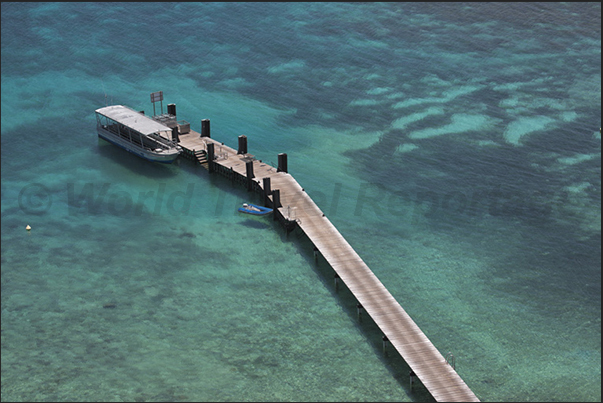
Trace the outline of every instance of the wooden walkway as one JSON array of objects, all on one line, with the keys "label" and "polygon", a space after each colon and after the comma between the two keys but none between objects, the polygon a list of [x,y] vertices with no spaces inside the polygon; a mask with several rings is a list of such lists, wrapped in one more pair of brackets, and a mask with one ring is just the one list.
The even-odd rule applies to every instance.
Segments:
[{"label": "wooden walkway", "polygon": [[188,134],[180,136],[180,144],[191,155],[205,148],[207,143],[213,142],[217,158],[214,162],[227,170],[246,178],[246,162],[253,160],[254,181],[262,189],[263,178],[269,177],[272,190],[279,189],[281,206],[277,210],[288,222],[295,222],[308,237],[356,298],[363,308],[379,327],[391,344],[396,349],[423,384],[437,401],[458,401],[463,402],[480,401],[405,311],[298,183],[291,175],[252,158],[249,154],[237,155],[237,151],[207,137],[201,138],[199,133],[192,131]]}]

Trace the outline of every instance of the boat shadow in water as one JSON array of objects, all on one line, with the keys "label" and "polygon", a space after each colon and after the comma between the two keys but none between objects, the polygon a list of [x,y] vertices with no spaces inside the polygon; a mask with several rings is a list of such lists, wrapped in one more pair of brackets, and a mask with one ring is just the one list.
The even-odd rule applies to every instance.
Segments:
[{"label": "boat shadow in water", "polygon": [[171,164],[167,164],[146,160],[108,142],[102,138],[98,138],[98,147],[96,147],[97,155],[112,163],[119,164],[138,175],[153,178],[169,178],[177,175],[180,162],[179,158]]},{"label": "boat shadow in water", "polygon": [[254,219],[249,218],[239,222],[239,224],[249,228],[258,229],[266,229],[270,227],[267,223]]}]

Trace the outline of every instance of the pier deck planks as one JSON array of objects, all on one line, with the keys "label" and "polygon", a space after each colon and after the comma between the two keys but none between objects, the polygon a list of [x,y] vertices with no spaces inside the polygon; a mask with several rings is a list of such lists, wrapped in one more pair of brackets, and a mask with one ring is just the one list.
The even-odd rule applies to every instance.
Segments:
[{"label": "pier deck planks", "polygon": [[257,160],[248,155],[237,155],[237,151],[209,137],[200,138],[200,134],[191,130],[190,133],[180,136],[180,146],[191,151],[206,150],[206,143],[213,142],[217,157],[216,163],[246,178],[246,167],[245,160],[253,160],[254,180],[263,188],[262,178],[271,177],[271,188],[280,190],[281,207],[277,210],[285,217],[295,221],[354,295],[366,312],[380,328],[391,344],[400,354],[423,384],[437,401],[480,401],[395,299],[292,176]]}]

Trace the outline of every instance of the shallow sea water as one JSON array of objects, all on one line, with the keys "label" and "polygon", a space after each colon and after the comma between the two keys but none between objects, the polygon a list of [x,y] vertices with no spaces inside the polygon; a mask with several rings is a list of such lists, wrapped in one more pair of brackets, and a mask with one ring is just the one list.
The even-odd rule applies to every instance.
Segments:
[{"label": "shallow sea water", "polygon": [[124,104],[151,114],[149,93],[160,90],[197,132],[204,117],[211,120],[212,136],[235,148],[237,135],[248,135],[250,153],[274,165],[280,152],[289,154],[289,170],[443,355],[453,352],[459,374],[482,401],[601,401],[601,135],[601,55],[600,4],[398,3],[175,3],[2,3],[2,186],[2,324],[2,401],[423,401],[433,399],[420,384],[410,391],[407,364],[393,351],[383,355],[380,331],[368,317],[358,320],[353,296],[344,286],[335,292],[332,270],[321,257],[315,263],[310,242],[297,230],[288,234],[270,219],[238,215],[235,208],[258,197],[184,160],[166,166],[145,162],[97,138],[93,111],[107,104]]}]

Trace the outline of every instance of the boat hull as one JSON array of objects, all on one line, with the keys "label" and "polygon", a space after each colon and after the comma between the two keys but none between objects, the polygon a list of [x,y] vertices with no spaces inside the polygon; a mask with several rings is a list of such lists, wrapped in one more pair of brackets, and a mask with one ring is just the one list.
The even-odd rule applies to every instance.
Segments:
[{"label": "boat hull", "polygon": [[101,128],[98,128],[98,136],[103,139],[115,145],[124,149],[129,152],[142,158],[150,161],[162,163],[171,163],[180,155],[180,151],[176,149],[170,150],[165,150],[161,152],[156,152],[142,148],[139,146],[116,136],[112,133]]},{"label": "boat hull", "polygon": [[269,208],[256,205],[252,204],[248,204],[249,208],[242,207],[238,209],[238,211],[244,213],[254,215],[265,215],[271,213],[273,210]]}]

